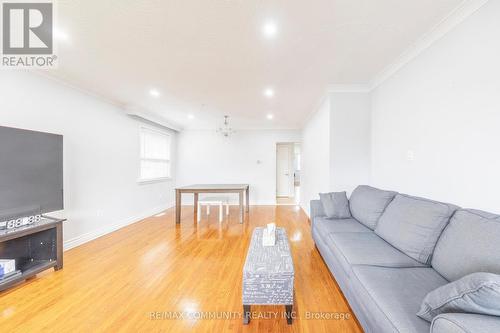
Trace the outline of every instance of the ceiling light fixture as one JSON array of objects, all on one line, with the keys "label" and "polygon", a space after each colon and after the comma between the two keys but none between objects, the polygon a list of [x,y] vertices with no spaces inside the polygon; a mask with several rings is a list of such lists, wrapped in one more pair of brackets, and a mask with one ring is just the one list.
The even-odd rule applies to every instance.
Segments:
[{"label": "ceiling light fixture", "polygon": [[266,97],[271,98],[273,97],[275,93],[273,89],[269,88],[267,88],[266,90],[265,88],[264,94]]},{"label": "ceiling light fixture", "polygon": [[266,118],[267,116],[267,119],[271,120],[275,117],[274,116],[273,114],[267,114]]},{"label": "ceiling light fixture", "polygon": [[269,39],[275,37],[277,33],[277,25],[272,21],[268,21],[263,25],[262,30],[262,32],[265,37]]},{"label": "ceiling light fixture", "polygon": [[234,134],[234,130],[230,127],[229,122],[229,116],[227,115],[224,116],[224,121],[223,126],[222,126],[217,129],[217,133],[223,134],[222,135],[227,138],[233,134]]},{"label": "ceiling light fixture", "polygon": [[155,97],[159,97],[160,96],[160,92],[159,91],[155,89],[151,89],[149,92],[151,96]]},{"label": "ceiling light fixture", "polygon": [[188,120],[189,119],[191,120],[195,118],[193,114],[189,114],[188,116]]}]

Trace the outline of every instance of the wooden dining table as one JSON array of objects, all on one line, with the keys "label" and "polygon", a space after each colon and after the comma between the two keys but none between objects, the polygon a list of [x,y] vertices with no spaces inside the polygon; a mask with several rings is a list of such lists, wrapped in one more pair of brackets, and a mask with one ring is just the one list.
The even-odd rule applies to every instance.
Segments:
[{"label": "wooden dining table", "polygon": [[185,193],[194,194],[194,211],[196,217],[197,215],[199,193],[239,193],[239,219],[240,223],[243,223],[245,213],[244,200],[246,204],[246,212],[249,212],[249,184],[195,184],[176,188],[176,223],[179,224],[181,220],[182,194]]}]

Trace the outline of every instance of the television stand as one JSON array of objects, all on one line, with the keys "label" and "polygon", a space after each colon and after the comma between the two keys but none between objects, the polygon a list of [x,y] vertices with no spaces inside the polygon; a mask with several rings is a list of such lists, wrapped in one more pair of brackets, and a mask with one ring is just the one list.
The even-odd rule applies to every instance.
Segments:
[{"label": "television stand", "polygon": [[53,267],[56,271],[63,268],[63,223],[66,219],[58,219],[46,216],[42,216],[42,220],[33,224],[13,229],[9,229],[0,231],[0,259],[15,259],[16,265],[16,270],[20,270],[19,274],[0,280],[0,292],[18,283],[30,278],[43,271]]}]

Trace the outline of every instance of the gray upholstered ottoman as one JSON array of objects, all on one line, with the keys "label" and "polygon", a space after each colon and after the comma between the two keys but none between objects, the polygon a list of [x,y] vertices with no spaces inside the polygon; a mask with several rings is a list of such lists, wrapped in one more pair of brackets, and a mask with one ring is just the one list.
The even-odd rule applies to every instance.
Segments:
[{"label": "gray upholstered ottoman", "polygon": [[263,228],[259,227],[254,230],[243,271],[243,282],[242,286],[243,309],[244,313],[243,320],[244,324],[248,324],[250,320],[250,305],[285,305],[286,312],[285,313],[288,325],[292,323],[292,313],[294,286],[294,270],[292,258],[286,233],[284,228],[276,228],[276,246],[264,247],[262,241]]}]

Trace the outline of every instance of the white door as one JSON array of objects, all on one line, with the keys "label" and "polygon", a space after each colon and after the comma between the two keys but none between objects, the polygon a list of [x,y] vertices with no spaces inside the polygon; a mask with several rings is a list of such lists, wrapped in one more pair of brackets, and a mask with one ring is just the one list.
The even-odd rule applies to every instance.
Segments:
[{"label": "white door", "polygon": [[287,144],[278,144],[277,147],[277,197],[294,197],[293,178],[293,145]]}]

